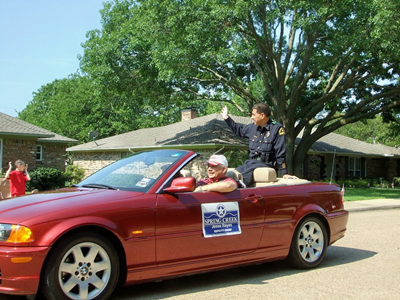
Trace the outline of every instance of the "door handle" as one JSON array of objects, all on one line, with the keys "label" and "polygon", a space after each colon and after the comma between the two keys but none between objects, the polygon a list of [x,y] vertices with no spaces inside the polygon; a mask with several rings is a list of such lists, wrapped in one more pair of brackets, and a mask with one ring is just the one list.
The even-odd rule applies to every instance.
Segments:
[{"label": "door handle", "polygon": [[260,195],[251,195],[245,198],[245,200],[247,200],[251,202],[252,203],[257,203],[259,199],[260,200],[261,200],[264,198]]}]

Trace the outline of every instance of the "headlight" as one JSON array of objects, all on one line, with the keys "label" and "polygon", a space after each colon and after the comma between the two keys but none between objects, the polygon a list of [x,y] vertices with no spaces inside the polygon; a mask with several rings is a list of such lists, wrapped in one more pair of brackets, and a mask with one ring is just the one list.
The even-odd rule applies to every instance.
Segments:
[{"label": "headlight", "polygon": [[0,224],[0,241],[2,242],[17,243],[24,243],[31,242],[35,239],[34,238],[33,234],[30,229],[24,226],[12,224]]}]

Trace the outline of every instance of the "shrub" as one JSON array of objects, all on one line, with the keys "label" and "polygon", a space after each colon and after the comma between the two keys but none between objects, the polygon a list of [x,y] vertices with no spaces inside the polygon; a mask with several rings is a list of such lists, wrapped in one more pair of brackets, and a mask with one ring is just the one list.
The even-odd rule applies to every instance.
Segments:
[{"label": "shrub", "polygon": [[[392,187],[392,183],[390,183],[382,178],[347,178],[349,179],[332,180],[332,183],[335,183],[342,187],[344,185],[345,187],[354,188],[360,188],[379,187],[390,188]],[[394,177],[393,182],[394,186],[398,182],[400,182],[400,180],[396,180],[400,178],[400,177]],[[321,180],[317,180],[315,181],[324,182],[330,182],[330,179],[325,179]]]},{"label": "shrub", "polygon": [[82,168],[78,166],[74,165],[69,165],[66,167],[65,174],[64,172],[67,183],[66,181],[66,186],[68,186],[79,183],[83,179],[85,174],[85,170]]},{"label": "shrub", "polygon": [[39,167],[34,169],[29,173],[31,180],[27,182],[27,191],[37,189],[40,191],[44,191],[48,190],[57,189],[65,186],[65,175],[61,170],[54,168]]},{"label": "shrub", "polygon": [[337,182],[340,186],[344,185],[345,187],[356,188],[362,188],[377,187],[381,187],[381,185],[382,179],[378,178],[348,178],[350,179],[340,180]]}]

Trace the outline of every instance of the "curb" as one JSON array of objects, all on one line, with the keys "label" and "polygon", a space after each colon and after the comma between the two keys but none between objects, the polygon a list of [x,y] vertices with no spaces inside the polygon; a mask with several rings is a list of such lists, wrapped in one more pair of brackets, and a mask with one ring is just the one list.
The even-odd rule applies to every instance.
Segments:
[{"label": "curb", "polygon": [[348,202],[344,201],[344,209],[350,212],[358,212],[374,210],[400,209],[400,199],[377,199],[373,200],[355,201]]},{"label": "curb", "polygon": [[344,209],[350,212],[359,212],[375,210],[383,210],[396,209],[400,209],[400,206],[395,205],[391,206],[385,206],[367,207],[350,208]]}]

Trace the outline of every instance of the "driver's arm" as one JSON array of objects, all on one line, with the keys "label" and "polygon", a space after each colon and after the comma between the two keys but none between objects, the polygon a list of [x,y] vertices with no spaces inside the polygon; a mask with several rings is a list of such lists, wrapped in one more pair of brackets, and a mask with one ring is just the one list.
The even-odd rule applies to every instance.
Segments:
[{"label": "driver's arm", "polygon": [[211,191],[218,192],[230,192],[236,189],[237,189],[238,186],[235,180],[229,178],[229,179],[223,181],[212,183],[205,185],[199,186],[193,191],[196,192],[207,192]]}]

